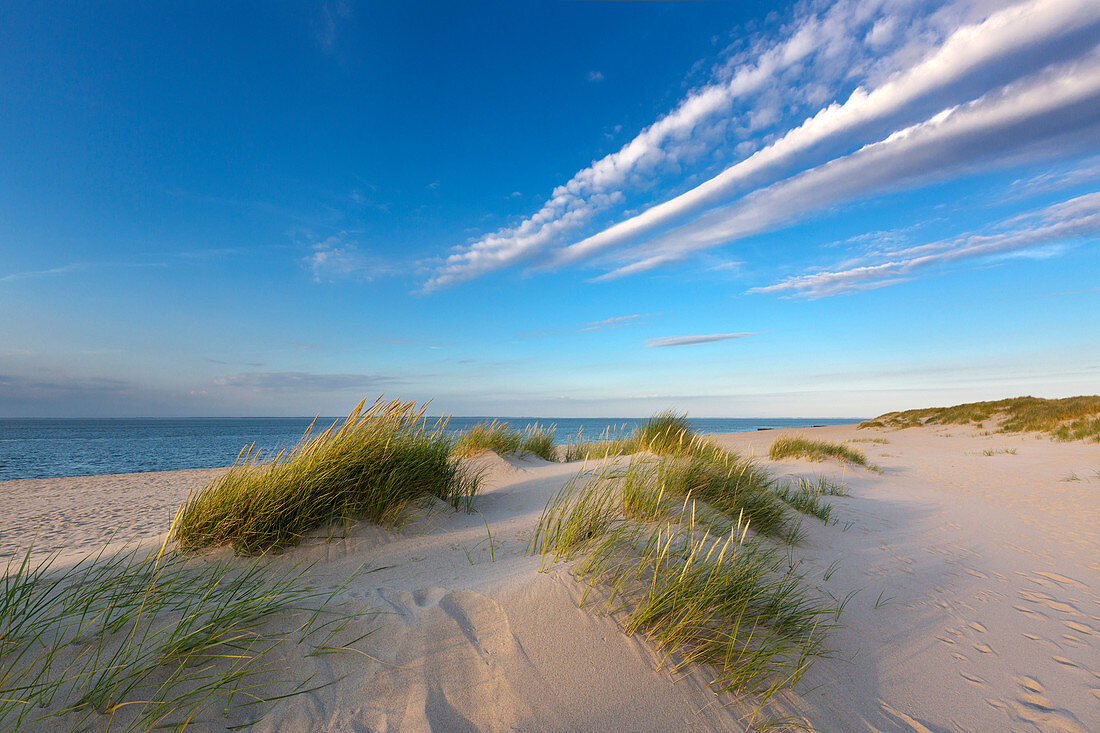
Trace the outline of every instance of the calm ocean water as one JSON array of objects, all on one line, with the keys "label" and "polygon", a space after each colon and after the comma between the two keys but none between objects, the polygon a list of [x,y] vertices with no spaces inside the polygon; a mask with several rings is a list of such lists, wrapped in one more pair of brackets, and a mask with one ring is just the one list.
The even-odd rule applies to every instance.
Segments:
[{"label": "calm ocean water", "polygon": [[[156,419],[0,419],[0,480],[122,473],[218,467],[232,464],[242,447],[254,443],[266,453],[295,445],[313,418],[160,418]],[[615,438],[645,421],[641,418],[505,418],[500,420],[519,430],[528,424],[554,425],[558,443],[575,442],[579,433],[581,440],[597,440],[605,431]],[[689,422],[698,433],[708,434],[751,431],[761,428],[792,428],[858,422],[855,418],[819,419],[781,418],[765,419],[717,418],[689,418]],[[451,418],[449,428],[456,431],[493,419],[482,417]],[[327,427],[336,417],[318,420]]]}]

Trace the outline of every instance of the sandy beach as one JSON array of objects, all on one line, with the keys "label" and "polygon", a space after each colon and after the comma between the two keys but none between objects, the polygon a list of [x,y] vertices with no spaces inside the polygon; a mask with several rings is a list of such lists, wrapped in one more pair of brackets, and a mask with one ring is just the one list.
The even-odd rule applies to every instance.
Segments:
[{"label": "sandy beach", "polygon": [[[789,556],[825,595],[849,599],[827,644],[835,653],[816,662],[794,691],[781,692],[757,712],[753,699],[711,693],[705,667],[670,676],[645,637],[623,635],[615,620],[576,605],[583,587],[562,563],[544,572],[526,549],[542,509],[582,464],[482,455],[485,483],[471,514],[436,511],[394,531],[360,524],[335,542],[318,537],[278,557],[281,564],[319,559],[311,572],[318,579],[347,577],[364,564],[368,568],[340,594],[341,603],[368,605],[381,613],[361,622],[379,628],[356,647],[363,653],[292,660],[330,686],[273,704],[254,731],[606,731],[745,730],[771,719],[828,731],[1089,731],[1100,726],[1100,445],[1081,442],[1056,442],[1037,434],[982,434],[973,428],[952,425],[899,430],[826,427],[797,432],[836,442],[854,440],[882,472],[828,462],[767,461],[768,448],[780,431],[711,436],[721,446],[756,457],[777,475],[832,476],[849,485],[850,497],[829,497],[836,510],[828,525],[808,516],[802,520],[807,535]],[[71,558],[115,538],[160,542],[179,503],[218,474],[210,470],[0,482],[0,551],[7,557],[34,544],[36,556],[58,551]],[[224,721],[196,720],[197,729],[224,729]]]}]

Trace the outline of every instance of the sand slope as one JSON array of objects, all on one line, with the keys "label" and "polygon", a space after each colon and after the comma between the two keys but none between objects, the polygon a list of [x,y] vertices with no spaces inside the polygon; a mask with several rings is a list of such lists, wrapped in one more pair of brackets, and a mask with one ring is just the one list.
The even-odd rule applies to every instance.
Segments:
[{"label": "sand slope", "polygon": [[[778,474],[828,473],[849,482],[853,496],[833,499],[838,521],[827,526],[807,517],[807,539],[790,558],[837,599],[854,592],[830,641],[838,656],[817,662],[797,691],[780,695],[754,720],[790,716],[825,730],[1086,730],[1100,728],[1100,476],[1100,445],[1054,443],[1034,436],[978,435],[973,429],[954,427],[890,431],[820,428],[800,432],[833,440],[879,437],[889,444],[858,443],[884,471],[882,475],[829,463],[782,461],[770,465]],[[744,730],[754,711],[751,701],[715,696],[706,689],[706,669],[673,681],[643,639],[625,637],[612,620],[577,608],[579,586],[561,565],[544,574],[525,548],[543,506],[580,465],[505,459],[489,454],[482,458],[487,484],[473,515],[440,511],[421,516],[397,533],[361,524],[337,541],[312,540],[280,559],[288,563],[318,558],[317,581],[344,579],[362,565],[380,570],[361,574],[340,598],[349,608],[367,604],[381,613],[368,623],[380,628],[357,646],[362,653],[302,658],[286,650],[294,670],[337,682],[316,692],[279,702],[253,728],[258,731]],[[166,530],[174,506],[214,472],[177,472],[0,483],[0,551],[24,547],[37,530],[40,550],[90,548],[115,532],[153,536]],[[718,442],[746,453],[764,455],[778,431],[720,436]],[[212,719],[198,728],[225,729]],[[1015,449],[986,457],[984,449]]]}]

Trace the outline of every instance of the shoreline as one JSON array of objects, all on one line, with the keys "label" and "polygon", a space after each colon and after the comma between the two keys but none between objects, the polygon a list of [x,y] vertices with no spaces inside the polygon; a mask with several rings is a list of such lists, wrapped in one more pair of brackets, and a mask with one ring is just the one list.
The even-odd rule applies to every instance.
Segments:
[{"label": "shoreline", "polygon": [[[41,478],[51,479],[226,467],[234,461],[242,447],[254,443],[268,453],[297,444],[313,418],[196,418],[184,428],[180,419],[87,419],[0,419],[0,429],[6,439],[0,442],[0,482]],[[581,441],[596,441],[605,429],[615,436],[645,422],[646,418],[559,418],[547,420],[539,418],[507,418],[515,428],[530,425],[555,426],[559,442],[574,442],[582,429]],[[829,424],[855,424],[858,418],[689,418],[696,433],[709,435],[751,430],[761,425],[778,429],[802,429],[825,421]],[[452,419],[447,431],[460,432],[494,418],[464,417]],[[343,418],[319,418],[318,426],[342,422]],[[426,418],[427,424],[434,424],[434,418]],[[131,427],[118,428],[120,422]]]}]

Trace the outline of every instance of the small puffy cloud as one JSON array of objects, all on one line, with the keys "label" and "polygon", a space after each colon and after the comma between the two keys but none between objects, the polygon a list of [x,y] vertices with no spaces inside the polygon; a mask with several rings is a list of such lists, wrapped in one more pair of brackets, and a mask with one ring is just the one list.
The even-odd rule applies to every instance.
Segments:
[{"label": "small puffy cloud", "polygon": [[588,81],[594,83],[603,81],[605,77],[604,77],[603,73],[597,70],[593,70],[588,72],[587,77]]},{"label": "small puffy cloud", "polygon": [[755,334],[751,332],[744,332],[740,333],[728,333],[666,337],[653,339],[646,342],[646,348],[654,348],[673,347],[695,345],[744,338]]}]

